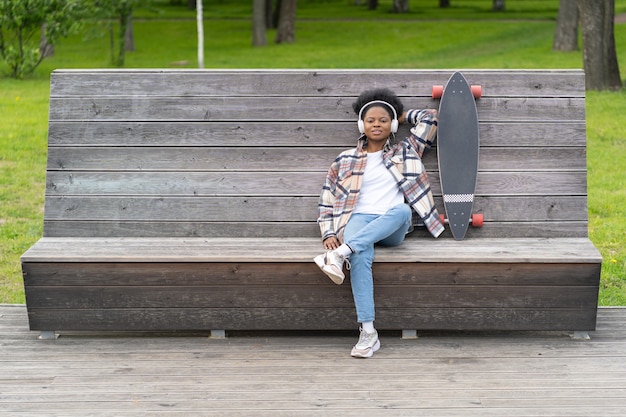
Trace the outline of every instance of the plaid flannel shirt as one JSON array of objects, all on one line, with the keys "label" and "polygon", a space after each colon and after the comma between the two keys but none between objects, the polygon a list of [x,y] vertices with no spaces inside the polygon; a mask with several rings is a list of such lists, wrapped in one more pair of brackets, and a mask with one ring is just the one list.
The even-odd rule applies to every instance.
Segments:
[{"label": "plaid flannel shirt", "polygon": [[[436,209],[426,172],[421,159],[423,152],[431,146],[436,137],[437,125],[437,110],[429,109],[425,110],[408,110],[405,120],[414,125],[408,137],[394,146],[386,148],[383,153],[383,161],[386,167],[390,171],[408,203],[414,211],[412,226],[421,223],[425,225],[432,236],[437,237],[443,232],[444,228]],[[318,222],[323,240],[334,235],[342,242],[343,231],[356,205],[360,190],[367,159],[367,152],[364,145],[365,140],[359,140],[357,147],[343,152],[332,163],[323,186],[318,205],[319,213]]]}]

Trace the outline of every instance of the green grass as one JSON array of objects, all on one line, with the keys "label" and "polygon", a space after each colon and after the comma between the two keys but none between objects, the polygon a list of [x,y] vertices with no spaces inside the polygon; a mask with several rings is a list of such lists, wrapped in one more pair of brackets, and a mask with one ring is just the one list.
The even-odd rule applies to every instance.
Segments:
[{"label": "green grass", "polygon": [[589,92],[587,98],[588,142],[588,183],[590,232],[590,238],[602,252],[603,260],[602,282],[599,301],[603,305],[626,305],[626,250],[625,246],[626,226],[626,135],[622,115],[626,114],[626,90],[619,93],[605,93]]},{"label": "green grass", "polygon": [[[551,51],[558,0],[508,0],[506,13],[495,13],[490,10],[491,0],[451,0],[452,8],[443,10],[437,8],[438,0],[412,1],[413,11],[406,15],[390,14],[391,0],[383,0],[378,10],[369,12],[364,6],[353,6],[349,0],[299,0],[295,44],[273,45],[274,32],[268,32],[268,45],[261,48],[251,48],[251,2],[247,0],[222,0],[217,2],[205,2],[205,67],[210,68],[556,68],[582,68],[582,52],[556,53]],[[45,180],[47,118],[50,72],[56,68],[96,68],[109,66],[108,38],[99,27],[59,42],[54,57],[45,61],[31,78],[22,81],[0,78],[0,266],[0,303],[24,303],[19,256],[41,236]],[[626,305],[626,183],[626,127],[622,121],[626,110],[626,92],[590,92],[587,97],[590,237],[604,257],[600,298],[600,305]],[[134,27],[137,51],[127,54],[127,67],[157,68],[183,66],[194,67],[196,60],[195,12],[169,5],[169,0],[163,0],[157,4],[159,12],[139,10]],[[616,25],[616,41],[623,77],[626,72],[626,24]],[[626,13],[626,0],[616,0],[616,11]],[[7,69],[0,63],[0,73]]]},{"label": "green grass", "polygon": [[[471,21],[484,20],[555,20],[557,15],[559,0],[506,0],[506,10],[502,12],[492,12],[492,0],[451,0],[451,6],[446,9],[439,9],[439,0],[414,0],[410,2],[410,13],[400,15],[392,13],[392,0],[379,0],[379,6],[376,11],[367,10],[366,0],[361,0],[362,5],[357,5],[355,0],[298,0],[297,15],[298,19],[332,20],[393,18],[395,20],[413,20],[417,19],[426,21],[439,20],[467,20]],[[208,19],[248,19],[252,12],[252,1],[220,0],[213,2],[204,2],[204,16]],[[155,7],[143,9],[135,12],[135,16],[143,18],[156,19],[165,16],[179,18],[195,18],[195,11],[189,11],[185,7],[173,6],[166,0],[156,1]],[[626,3],[622,0],[616,0],[616,13],[626,12]]]},{"label": "green grass", "polygon": [[[274,44],[272,31],[268,36],[268,46],[251,48],[251,31],[249,21],[212,21],[205,29],[205,67],[210,68],[581,68],[581,53],[555,53],[551,51],[554,23],[549,21],[499,24],[491,24],[471,36],[466,35],[475,31],[476,23],[460,21],[446,23],[447,30],[443,33],[438,22],[395,22],[385,29],[385,37],[380,37],[381,25],[387,25],[376,21],[343,21],[339,30],[336,22],[303,21],[296,24],[296,42],[292,44]],[[136,51],[127,54],[127,67],[171,67],[186,62],[183,66],[196,67],[195,25],[187,20],[165,21],[146,20],[134,23]],[[106,37],[84,39],[78,35],[59,43],[55,57],[43,62],[34,77],[47,77],[53,68],[107,67],[109,57]],[[160,26],[167,26],[163,34],[158,33]]]},{"label": "green grass", "polygon": [[0,303],[23,303],[24,299],[19,256],[34,242],[41,236],[45,180],[45,171],[48,94],[48,88],[46,83],[30,81],[21,82],[12,80],[0,79],[0,115],[0,177],[0,253]]}]

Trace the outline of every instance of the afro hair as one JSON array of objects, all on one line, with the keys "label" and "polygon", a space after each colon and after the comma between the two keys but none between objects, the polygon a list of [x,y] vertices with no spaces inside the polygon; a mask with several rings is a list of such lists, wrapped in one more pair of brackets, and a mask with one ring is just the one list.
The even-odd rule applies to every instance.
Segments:
[{"label": "afro hair", "polygon": [[[377,89],[367,90],[361,93],[358,98],[353,104],[353,110],[357,115],[363,110],[362,117],[368,109],[362,108],[368,104],[367,103],[374,101],[384,101],[394,108],[398,117],[403,113],[404,107],[401,101],[394,92],[386,88],[379,88]],[[388,108],[387,110],[390,114],[390,118],[394,116],[392,115]]]}]

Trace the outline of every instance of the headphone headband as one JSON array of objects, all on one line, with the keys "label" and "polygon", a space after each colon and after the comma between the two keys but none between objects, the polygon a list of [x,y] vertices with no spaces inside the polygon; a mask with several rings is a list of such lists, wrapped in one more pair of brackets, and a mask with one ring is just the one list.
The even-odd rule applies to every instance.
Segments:
[{"label": "headphone headband", "polygon": [[379,100],[376,100],[368,102],[362,106],[359,112],[359,120],[363,119],[362,118],[362,114],[365,108],[369,107],[370,105],[377,104],[383,104],[387,106],[392,111],[393,115],[393,119],[397,119],[397,114],[394,107],[389,103],[385,101]]},{"label": "headphone headband", "polygon": [[382,104],[391,109],[393,115],[393,119],[391,125],[391,129],[392,133],[396,133],[398,128],[397,112],[393,106],[389,103],[385,101],[379,100],[375,100],[367,103],[362,106],[359,112],[358,118],[358,122],[357,122],[360,133],[364,133],[364,124],[362,118],[362,114],[365,108],[369,107],[370,105],[377,104]]}]

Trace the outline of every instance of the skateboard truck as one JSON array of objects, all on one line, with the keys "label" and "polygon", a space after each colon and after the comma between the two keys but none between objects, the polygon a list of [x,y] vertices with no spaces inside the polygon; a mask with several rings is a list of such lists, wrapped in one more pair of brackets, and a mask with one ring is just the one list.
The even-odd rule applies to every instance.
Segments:
[{"label": "skateboard truck", "polygon": [[[441,85],[434,85],[432,88],[432,98],[434,99],[438,99],[442,98],[445,86]],[[475,99],[478,99],[482,97],[482,86],[480,85],[471,85],[470,88],[472,94]]]},{"label": "skateboard truck", "polygon": [[[469,221],[472,226],[473,227],[478,228],[483,227],[484,223],[484,217],[482,213],[476,213],[471,215],[471,217]],[[449,220],[447,218],[446,219],[444,214],[440,214],[440,218],[441,222],[445,224],[449,224]]]}]

